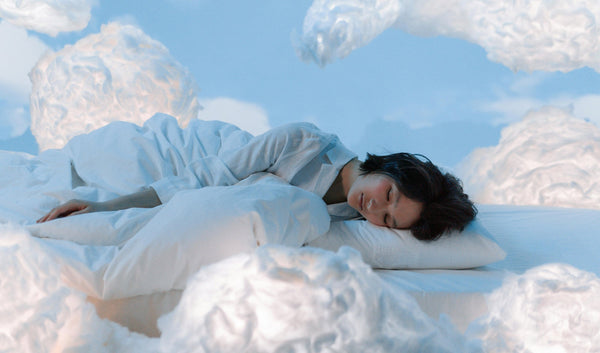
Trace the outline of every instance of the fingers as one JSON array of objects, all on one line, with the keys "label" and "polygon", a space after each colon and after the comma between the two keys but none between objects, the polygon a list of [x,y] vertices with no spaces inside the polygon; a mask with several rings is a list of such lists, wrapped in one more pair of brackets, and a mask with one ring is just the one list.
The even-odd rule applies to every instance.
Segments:
[{"label": "fingers", "polygon": [[36,223],[41,223],[55,219],[72,215],[75,213],[85,213],[88,206],[85,202],[80,201],[76,200],[72,200],[62,205],[58,206],[53,209],[47,214],[41,218],[36,221]]},{"label": "fingers", "polygon": [[53,209],[47,214],[41,218],[36,221],[36,223],[42,223],[56,218],[57,217],[57,213],[56,209],[57,208]]},{"label": "fingers", "polygon": [[67,217],[77,215],[88,213],[90,212],[89,208],[87,207],[85,208],[75,212],[72,212],[62,217]]}]

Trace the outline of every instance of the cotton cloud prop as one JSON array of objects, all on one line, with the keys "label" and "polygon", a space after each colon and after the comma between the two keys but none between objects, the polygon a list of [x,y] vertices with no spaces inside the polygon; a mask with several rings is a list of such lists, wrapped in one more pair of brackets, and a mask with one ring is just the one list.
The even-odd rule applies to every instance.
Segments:
[{"label": "cotton cloud prop", "polygon": [[338,58],[343,58],[354,50],[367,44],[385,30],[393,27],[418,36],[433,36],[440,35],[458,38],[481,45],[487,52],[489,59],[502,64],[514,70],[527,70],[568,71],[587,66],[600,72],[600,27],[597,23],[600,19],[600,3],[595,0],[574,0],[556,1],[534,0],[529,1],[489,0],[473,0],[469,1],[451,0],[315,0],[306,15],[298,51],[301,58],[314,60],[322,66]]},{"label": "cotton cloud prop", "polygon": [[465,352],[475,345],[457,332],[448,320],[436,321],[427,316],[409,294],[391,292],[361,259],[357,251],[347,248],[334,253],[312,248],[296,249],[280,247],[262,247],[252,254],[242,254],[204,268],[191,278],[180,302],[173,312],[158,320],[162,333],[161,338],[151,338],[133,333],[113,322],[99,319],[92,305],[86,301],[84,294],[69,288],[61,283],[58,265],[44,251],[38,240],[31,238],[22,230],[2,225],[0,229],[0,265],[3,270],[0,285],[0,351],[29,353],[62,352],[150,352],[334,352],[391,352],[400,351]]},{"label": "cotton cloud prop", "polygon": [[488,298],[489,313],[470,328],[483,341],[486,352],[594,352],[600,350],[600,300],[600,280],[595,275],[564,264],[549,264],[534,268],[519,276],[513,276],[506,280],[502,287],[493,292]]},{"label": "cotton cloud prop", "polygon": [[541,110],[529,113],[522,120],[503,129],[498,146],[474,150],[459,166],[458,173],[465,183],[466,189],[478,202],[498,204],[537,205],[590,208],[600,209],[600,130],[596,125],[574,117],[567,111],[558,108],[546,107]]},{"label": "cotton cloud prop", "polygon": [[356,251],[346,247],[335,253],[313,248],[294,249],[275,246],[261,247],[251,254],[241,254],[202,269],[190,279],[178,306],[158,321],[162,334],[160,338],[151,338],[131,332],[114,322],[100,319],[84,294],[65,286],[61,281],[58,265],[43,249],[43,241],[32,238],[21,228],[0,224],[0,267],[3,271],[0,281],[0,351],[29,353],[64,352],[80,353],[137,352],[349,352],[480,352],[482,343],[486,352],[545,351],[585,352],[600,350],[599,315],[600,281],[595,275],[566,265],[550,264],[534,268],[519,276],[512,275],[488,297],[489,313],[471,325],[466,335],[460,335],[447,320],[434,320],[427,316],[408,293],[390,290],[360,258]]},{"label": "cotton cloud prop", "polygon": [[0,278],[0,351],[5,352],[39,353],[54,352],[94,352],[101,353],[124,352],[156,352],[157,341],[131,332],[115,323],[99,318],[92,304],[88,303],[84,294],[73,290],[61,283],[59,268],[23,230],[0,224],[0,267],[2,271]]},{"label": "cotton cloud prop", "polygon": [[195,82],[187,70],[173,58],[162,44],[150,38],[137,28],[130,25],[112,24],[103,25],[100,33],[83,38],[75,44],[56,52],[47,53],[36,65],[30,74],[32,83],[31,104],[31,130],[42,150],[61,147],[73,136],[99,128],[112,121],[121,120],[140,124],[159,111],[175,116],[184,127],[190,119],[197,117],[199,109]]},{"label": "cotton cloud prop", "polygon": [[4,0],[0,2],[0,17],[15,25],[31,30],[54,36],[61,32],[66,32],[82,30],[86,27],[91,17],[92,0]]},{"label": "cotton cloud prop", "polygon": [[175,352],[365,352],[466,352],[465,339],[446,321],[434,321],[421,311],[416,301],[406,293],[392,293],[360,258],[357,251],[344,247],[336,254],[313,248],[296,249],[268,246],[259,248],[254,254],[239,255],[203,269],[190,280],[177,308],[159,320],[159,326],[162,332],[161,347],[164,351]]}]

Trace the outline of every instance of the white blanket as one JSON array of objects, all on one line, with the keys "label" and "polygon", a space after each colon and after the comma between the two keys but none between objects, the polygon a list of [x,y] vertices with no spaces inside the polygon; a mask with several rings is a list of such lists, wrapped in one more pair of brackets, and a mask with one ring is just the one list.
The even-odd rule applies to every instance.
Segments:
[{"label": "white blanket", "polygon": [[[258,244],[275,243],[299,247],[326,232],[329,227],[329,216],[322,200],[312,193],[293,186],[271,174],[256,174],[234,186],[214,186],[182,192],[165,205],[151,209],[132,209],[115,212],[103,212],[64,218],[36,225],[34,221],[60,203],[72,198],[100,201],[137,191],[157,180],[167,177],[185,168],[187,162],[220,154],[246,143],[251,136],[231,125],[219,122],[194,121],[187,129],[181,130],[175,120],[159,116],[148,121],[143,127],[117,123],[84,137],[74,138],[64,149],[47,151],[36,157],[20,153],[0,152],[2,170],[0,194],[0,222],[24,225],[32,235],[37,236],[42,247],[61,265],[66,282],[87,294],[104,299],[120,298],[184,288],[188,277],[205,265],[235,254],[254,250]],[[214,184],[232,184],[238,181],[233,178]],[[227,168],[216,163],[213,168]],[[225,179],[232,173],[223,172]]]},{"label": "white blanket", "polygon": [[[251,139],[251,135],[232,125],[221,122],[196,120],[190,123],[186,129],[181,129],[174,118],[159,113],[140,127],[130,123],[116,122],[89,134],[73,138],[62,150],[46,150],[37,157],[22,153],[0,151],[0,221],[29,224],[46,213],[53,207],[72,198],[80,198],[95,201],[101,201],[138,191],[154,182],[182,172],[189,162],[212,156],[218,156],[245,144]],[[212,165],[212,174],[226,178],[231,174],[224,170],[213,170],[224,166]],[[239,180],[231,179],[214,181],[209,185],[231,185]]]}]

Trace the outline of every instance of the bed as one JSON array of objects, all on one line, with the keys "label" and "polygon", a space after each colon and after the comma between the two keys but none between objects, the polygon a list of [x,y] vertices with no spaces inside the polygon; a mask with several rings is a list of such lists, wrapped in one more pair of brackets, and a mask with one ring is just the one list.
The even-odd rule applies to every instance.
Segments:
[{"label": "bed", "polygon": [[[475,268],[455,269],[408,269],[396,270],[375,268],[374,271],[392,291],[407,292],[414,298],[424,312],[434,319],[438,319],[442,314],[447,316],[460,332],[464,333],[475,320],[488,314],[487,296],[502,285],[507,276],[515,276],[542,265],[554,263],[566,264],[596,274],[600,274],[600,264],[597,260],[597,247],[600,225],[600,211],[588,209],[574,209],[531,206],[479,205],[479,220],[493,238],[507,254],[505,259]],[[100,316],[116,321],[134,330],[154,337],[160,334],[155,324],[159,316],[168,312],[176,306],[181,296],[181,290],[167,293],[163,292],[148,296],[139,296],[126,299],[102,300],[92,297],[88,298],[96,307]],[[328,250],[335,251],[338,244],[333,244]]]},{"label": "bed", "polygon": [[589,209],[575,209],[532,206],[490,205],[480,205],[478,218],[506,253],[506,259],[474,269],[460,270],[422,270],[402,271],[378,270],[377,273],[392,287],[409,291],[415,298],[426,313],[435,318],[443,313],[449,316],[453,323],[464,332],[469,324],[488,313],[486,295],[501,287],[506,277],[524,273],[529,270],[542,265],[558,263],[566,264],[600,276],[600,262],[598,258],[600,227],[600,211]]},{"label": "bed", "polygon": [[[407,232],[377,227],[362,221],[331,222],[321,199],[268,173],[258,173],[236,185],[207,187],[178,193],[167,204],[151,209],[134,209],[69,217],[38,225],[35,220],[58,203],[74,197],[100,200],[131,192],[148,184],[148,175],[170,173],[169,168],[154,168],[147,160],[167,158],[177,161],[169,147],[148,158],[137,158],[126,176],[111,167],[132,144],[127,143],[105,160],[80,153],[75,144],[63,150],[50,150],[37,157],[15,152],[0,152],[2,192],[0,200],[0,263],[5,273],[1,283],[0,350],[34,352],[69,350],[139,351],[142,346],[149,352],[190,351],[343,351],[347,352],[432,351],[509,351],[560,347],[565,351],[592,350],[600,348],[600,290],[598,253],[600,210],[524,206],[479,205],[478,219],[464,231],[430,243],[419,242]],[[220,123],[211,123],[217,133],[205,133],[213,149],[227,145],[226,136],[243,142],[248,136]],[[170,131],[166,125],[156,124],[156,128]]]}]

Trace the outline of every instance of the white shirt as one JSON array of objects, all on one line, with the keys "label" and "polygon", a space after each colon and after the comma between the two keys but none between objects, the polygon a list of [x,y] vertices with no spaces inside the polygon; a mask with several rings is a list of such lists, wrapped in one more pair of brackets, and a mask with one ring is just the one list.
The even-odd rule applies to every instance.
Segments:
[{"label": "white shirt", "polygon": [[[293,123],[273,129],[261,135],[252,138],[245,143],[214,155],[210,155],[190,161],[185,167],[175,171],[174,175],[163,178],[150,185],[163,203],[168,202],[178,190],[220,185],[232,185],[254,173],[261,172],[273,173],[293,185],[314,193],[322,198],[334,181],[342,167],[357,156],[341,143],[336,135],[324,133],[311,123]],[[334,220],[356,218],[359,214],[345,203],[329,205],[328,210]]]}]

